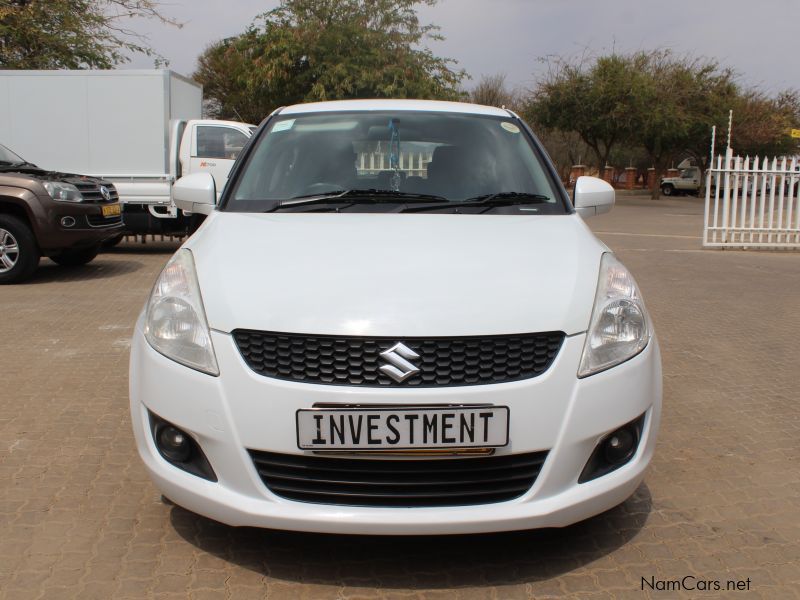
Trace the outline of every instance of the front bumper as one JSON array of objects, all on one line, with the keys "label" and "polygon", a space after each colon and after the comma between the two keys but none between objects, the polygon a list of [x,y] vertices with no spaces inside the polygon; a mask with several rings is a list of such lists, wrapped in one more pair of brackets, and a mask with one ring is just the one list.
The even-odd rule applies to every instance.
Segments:
[{"label": "front bumper", "polygon": [[[133,427],[140,456],[155,483],[164,495],[185,508],[229,525],[344,534],[460,534],[565,526],[608,510],[627,499],[638,487],[654,451],[661,410],[661,369],[658,345],[655,339],[636,357],[608,371],[580,380],[575,377],[585,336],[568,336],[555,362],[545,374],[529,380],[494,385],[419,389],[338,387],[281,381],[257,375],[244,363],[230,335],[211,331],[221,377],[213,377],[188,369],[156,353],[144,339],[140,320],[135,331],[131,354],[130,395]],[[509,446],[497,450],[497,455],[550,450],[543,468],[530,491],[513,500],[492,504],[436,508],[379,508],[323,505],[288,500],[272,494],[260,479],[247,449],[299,455],[295,431],[295,411],[318,403],[367,404],[496,404],[510,407]],[[148,410],[189,432],[201,446],[219,480],[211,483],[168,464],[158,453],[150,432]],[[645,420],[638,450],[629,463],[604,476],[578,485],[577,479],[599,440],[612,431],[644,414]]]},{"label": "front bumper", "polygon": [[[37,237],[41,250],[46,256],[65,249],[86,247],[94,245],[119,235],[124,232],[125,228],[121,217],[103,218],[102,213],[102,204],[57,202],[50,200],[47,204],[47,210],[45,216],[37,223],[38,227]],[[65,227],[60,221],[65,217],[74,218],[75,224],[70,227]]]}]

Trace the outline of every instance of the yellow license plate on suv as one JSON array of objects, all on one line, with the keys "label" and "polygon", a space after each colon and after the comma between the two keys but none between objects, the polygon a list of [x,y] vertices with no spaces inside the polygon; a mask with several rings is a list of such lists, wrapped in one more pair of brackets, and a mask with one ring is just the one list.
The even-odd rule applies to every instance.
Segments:
[{"label": "yellow license plate on suv", "polygon": [[119,203],[108,205],[102,207],[102,214],[104,217],[119,216],[121,213],[121,208]]}]

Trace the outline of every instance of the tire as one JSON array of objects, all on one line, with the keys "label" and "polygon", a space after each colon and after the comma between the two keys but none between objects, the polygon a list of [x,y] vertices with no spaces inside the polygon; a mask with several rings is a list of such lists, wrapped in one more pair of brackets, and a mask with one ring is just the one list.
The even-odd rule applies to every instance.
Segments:
[{"label": "tire", "polygon": [[0,214],[0,284],[10,284],[22,282],[34,274],[39,262],[40,252],[33,233],[28,225],[20,219],[12,215]]},{"label": "tire", "polygon": [[674,187],[671,184],[667,184],[662,186],[661,191],[664,196],[672,196],[674,195],[676,191]]},{"label": "tire", "polygon": [[109,249],[114,247],[121,243],[125,236],[125,234],[120,234],[101,243],[101,246],[104,249]]},{"label": "tire", "polygon": [[100,245],[91,246],[91,247],[76,249],[64,250],[50,257],[53,261],[62,266],[78,266],[87,264],[93,260],[98,254],[100,249]]}]

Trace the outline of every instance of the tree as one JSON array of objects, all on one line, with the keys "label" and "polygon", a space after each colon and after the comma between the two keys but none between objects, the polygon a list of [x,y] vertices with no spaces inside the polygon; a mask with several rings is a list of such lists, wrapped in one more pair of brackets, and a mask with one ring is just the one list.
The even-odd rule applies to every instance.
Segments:
[{"label": "tree", "polygon": [[251,27],[241,35],[213,44],[200,56],[198,69],[194,76],[219,106],[219,116],[240,118],[256,123],[280,105],[304,102],[356,98],[426,98],[455,99],[460,97],[459,84],[467,76],[464,71],[450,69],[454,61],[436,56],[422,44],[428,39],[441,39],[436,26],[420,24],[415,7],[420,4],[434,5],[437,0],[282,0],[278,7],[258,17]]},{"label": "tree", "polygon": [[[677,57],[668,51],[655,51],[647,53],[640,53],[639,69],[635,78],[634,102],[630,105],[632,132],[631,141],[644,149],[655,170],[655,180],[659,181],[667,166],[690,148],[697,147],[703,143],[707,145],[712,124],[724,118],[727,114],[725,107],[736,99],[738,92],[732,71],[720,68],[716,62],[686,57]],[[655,200],[660,194],[660,187],[654,186],[652,196]]]},{"label": "tree", "polygon": [[488,76],[482,76],[478,83],[470,93],[470,100],[474,103],[488,106],[501,107],[505,107],[516,111],[521,103],[520,93],[515,90],[509,90],[506,85],[506,78],[505,74],[496,74]]},{"label": "tree", "polygon": [[549,129],[537,126],[535,132],[556,167],[562,181],[568,182],[573,165],[582,164],[591,151],[578,134],[572,131],[564,131],[556,129]]},{"label": "tree", "polygon": [[547,74],[542,78],[524,110],[526,117],[543,128],[576,132],[593,153],[599,170],[604,168],[615,146],[627,140],[631,133],[631,115],[629,109],[634,91],[640,56],[607,55],[590,62],[585,56],[576,61],[562,58],[549,58]]},{"label": "tree", "polygon": [[[733,113],[732,144],[738,154],[754,156],[771,156],[791,154],[797,152],[797,142],[789,135],[790,129],[800,126],[800,97],[797,92],[789,91],[783,92],[774,98],[768,96],[759,90],[752,89],[742,92],[731,106]],[[722,130],[718,125],[718,131]]]},{"label": "tree", "polygon": [[58,69],[109,68],[129,60],[128,53],[140,53],[155,57],[157,62],[166,62],[148,46],[146,38],[125,27],[121,22],[131,17],[154,18],[164,23],[180,26],[177,22],[161,14],[157,0],[0,0],[0,69]]},{"label": "tree", "polygon": [[[738,85],[734,71],[722,67],[715,61],[676,55],[666,49],[625,55],[613,54],[591,60],[571,61],[559,58],[550,60],[548,72],[532,95],[525,109],[526,116],[533,122],[549,130],[575,133],[594,153],[599,170],[613,157],[623,158],[620,148],[630,149],[626,162],[641,164],[641,155],[635,150],[643,150],[658,180],[669,164],[690,155],[702,167],[706,165],[712,125],[724,132],[730,108],[735,111],[734,142],[739,152],[785,154],[794,147],[787,133],[800,116],[800,96],[788,91],[773,99],[757,90],[744,90]],[[658,197],[660,191],[656,186],[652,197]]]},{"label": "tree", "polygon": [[[646,151],[658,180],[668,164],[686,156],[691,156],[702,169],[708,164],[710,135],[713,125],[722,135],[726,131],[730,109],[734,111],[733,144],[739,154],[784,154],[792,151],[795,146],[788,134],[800,114],[800,101],[796,93],[786,92],[773,99],[757,89],[742,89],[731,69],[721,67],[716,61],[676,56],[668,51],[656,51],[642,55],[642,67],[637,76],[637,89],[631,109],[633,127],[631,140]],[[660,190],[655,187],[652,197],[657,198]]]}]

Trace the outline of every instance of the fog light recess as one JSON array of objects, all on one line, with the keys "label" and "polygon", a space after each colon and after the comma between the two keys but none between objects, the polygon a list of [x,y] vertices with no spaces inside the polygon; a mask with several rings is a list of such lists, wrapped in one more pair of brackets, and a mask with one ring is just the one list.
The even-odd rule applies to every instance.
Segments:
[{"label": "fog light recess", "polygon": [[166,425],[158,428],[158,431],[156,443],[162,455],[172,462],[186,462],[190,459],[192,452],[192,444],[188,436],[180,430],[170,425]]},{"label": "fog light recess", "polygon": [[60,222],[63,227],[68,228],[74,227],[76,223],[76,219],[71,216],[64,216],[66,217],[62,217]]},{"label": "fog light recess", "polygon": [[630,461],[636,453],[641,436],[645,414],[608,434],[598,443],[578,479],[578,483],[584,483],[607,474],[619,468]]},{"label": "fog light recess", "polygon": [[217,478],[210,464],[196,440],[190,435],[176,426],[150,412],[151,431],[155,445],[160,455],[168,462],[174,466],[199,477],[215,482]]}]

